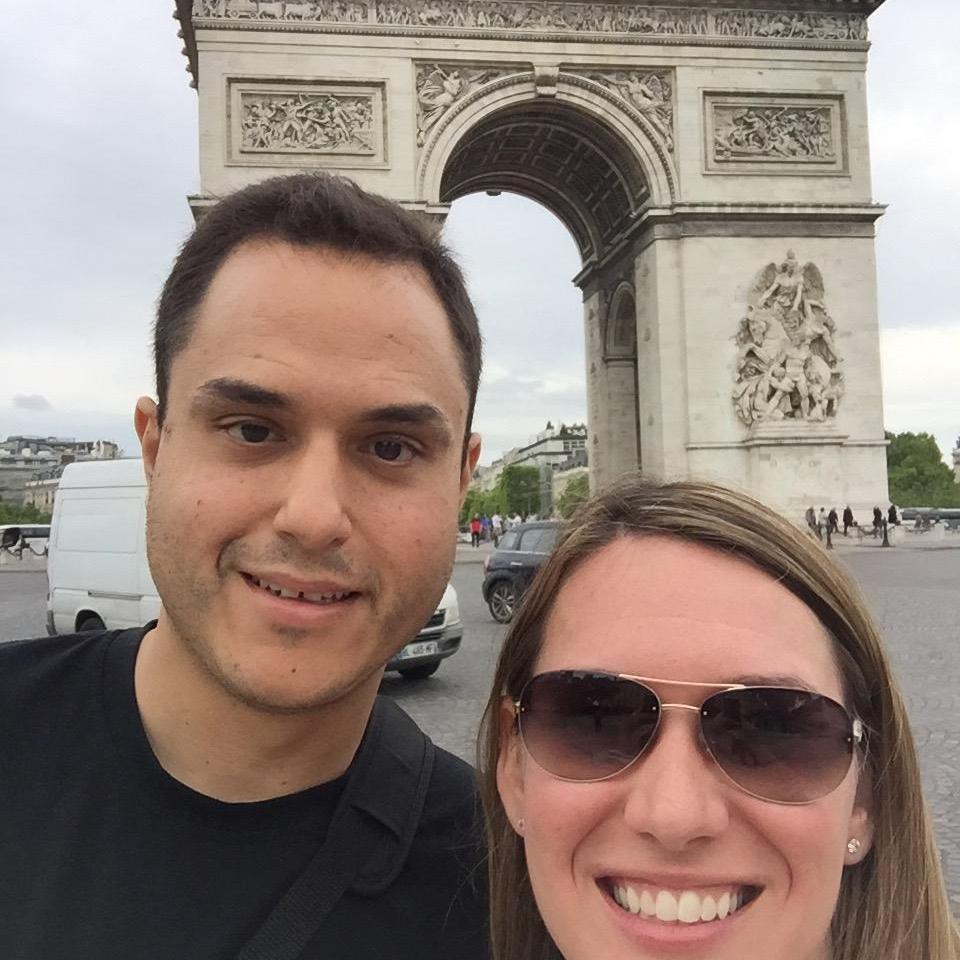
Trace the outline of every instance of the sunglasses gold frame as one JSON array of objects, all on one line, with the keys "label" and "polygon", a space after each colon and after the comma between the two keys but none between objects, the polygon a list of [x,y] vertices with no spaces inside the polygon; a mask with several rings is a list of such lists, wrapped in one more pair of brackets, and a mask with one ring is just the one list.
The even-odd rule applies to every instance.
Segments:
[{"label": "sunglasses gold frame", "polygon": [[[594,783],[607,781],[627,771],[653,746],[660,729],[662,714],[667,708],[689,710],[702,717],[703,704],[716,694],[742,690],[775,690],[793,691],[823,698],[832,702],[841,708],[851,721],[851,766],[855,761],[857,749],[866,738],[862,720],[849,712],[841,703],[807,688],[770,684],[712,683],[672,680],[578,668],[571,670],[546,671],[528,679],[518,698],[511,698],[516,728],[525,749],[535,763],[549,775],[561,781],[575,783]],[[619,770],[601,777],[586,779],[577,779],[560,776],[546,769],[527,748],[520,723],[523,693],[536,678],[552,673],[580,673],[631,681],[651,691],[657,698],[659,709],[656,726],[649,740],[631,761]],[[837,790],[842,781],[824,795],[811,800],[789,801],[772,799],[752,792],[733,779],[710,749],[702,734],[702,729],[698,728],[701,747],[724,777],[740,791],[758,800],[788,806],[803,806],[817,802]],[[712,691],[704,696],[699,705],[679,702],[664,702],[655,688],[651,684],[697,688]]]}]

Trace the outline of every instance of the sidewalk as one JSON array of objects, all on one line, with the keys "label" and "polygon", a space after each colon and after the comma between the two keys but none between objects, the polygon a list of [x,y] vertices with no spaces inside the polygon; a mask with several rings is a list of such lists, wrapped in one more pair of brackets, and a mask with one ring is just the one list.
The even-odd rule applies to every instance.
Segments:
[{"label": "sidewalk", "polygon": [[0,550],[0,574],[23,572],[43,572],[46,568],[46,558],[32,555],[29,550],[25,550],[23,558],[19,559],[5,550]]},{"label": "sidewalk", "polygon": [[456,563],[481,563],[495,551],[492,542],[482,542],[479,547],[473,547],[468,543],[464,544],[458,542],[456,550]]},{"label": "sidewalk", "polygon": [[[890,540],[890,547],[899,550],[960,550],[960,533],[945,533],[936,536],[933,532],[915,533],[901,528]],[[863,549],[883,548],[882,537],[865,537],[860,540],[855,536],[844,537],[841,535],[832,537],[833,548],[840,552],[851,552]]]}]

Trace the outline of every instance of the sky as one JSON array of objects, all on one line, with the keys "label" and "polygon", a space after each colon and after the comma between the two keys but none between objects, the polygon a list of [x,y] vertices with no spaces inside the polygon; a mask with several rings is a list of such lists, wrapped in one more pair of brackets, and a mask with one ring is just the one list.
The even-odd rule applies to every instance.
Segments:
[{"label": "sky", "polygon": [[[188,81],[171,0],[70,4],[57,0],[33,0],[6,8],[0,44],[0,169],[5,185],[0,236],[0,436],[26,434],[115,439],[129,455],[138,453],[131,412],[137,396],[154,391],[149,339],[156,295],[192,222],[185,197],[199,191],[197,101]],[[878,226],[878,279],[886,429],[933,432],[946,459],[960,434],[960,191],[955,164],[960,151],[960,62],[953,45],[960,32],[958,0],[890,0],[871,18],[870,113],[875,200],[890,206]],[[476,427],[484,436],[484,463],[527,441],[546,424],[586,419],[582,310],[579,292],[570,281],[581,265],[573,241],[558,220],[533,202],[506,194],[499,197],[471,196],[455,202],[444,233],[466,270],[486,341],[486,366],[476,412]]]}]

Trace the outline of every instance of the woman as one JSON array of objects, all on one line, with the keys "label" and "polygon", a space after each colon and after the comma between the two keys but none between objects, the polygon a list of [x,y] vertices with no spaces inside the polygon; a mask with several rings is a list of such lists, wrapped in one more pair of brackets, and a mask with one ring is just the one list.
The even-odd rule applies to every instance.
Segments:
[{"label": "woman", "polygon": [[750,498],[704,483],[657,484],[631,477],[583,506],[528,593],[504,643],[481,737],[481,770],[489,826],[493,960],[662,960],[665,956],[725,960],[959,960],[960,949],[925,808],[906,713],[877,633],[858,591],[807,535]]}]

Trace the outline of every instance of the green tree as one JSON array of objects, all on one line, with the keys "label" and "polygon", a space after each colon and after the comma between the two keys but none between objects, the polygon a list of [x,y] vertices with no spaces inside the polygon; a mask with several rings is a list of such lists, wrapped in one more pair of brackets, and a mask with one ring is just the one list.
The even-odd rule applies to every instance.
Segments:
[{"label": "green tree", "polygon": [[540,497],[540,476],[538,468],[519,465],[509,465],[503,471],[498,482],[499,494],[499,503],[504,513],[511,515],[518,513],[525,518],[539,509]]},{"label": "green tree", "polygon": [[39,524],[49,524],[51,519],[50,514],[44,513],[32,504],[22,505],[4,502],[0,502],[0,524],[34,523]]},{"label": "green tree", "polygon": [[569,519],[577,507],[589,497],[589,484],[588,475],[584,473],[570,480],[564,488],[557,503],[557,511],[562,518]]},{"label": "green tree", "polygon": [[926,433],[915,434],[910,432],[895,434],[887,432],[886,437],[889,442],[887,450],[888,482],[892,501],[902,507],[945,507],[960,506],[960,485],[955,482],[952,471],[942,460],[941,452],[933,436]]}]

